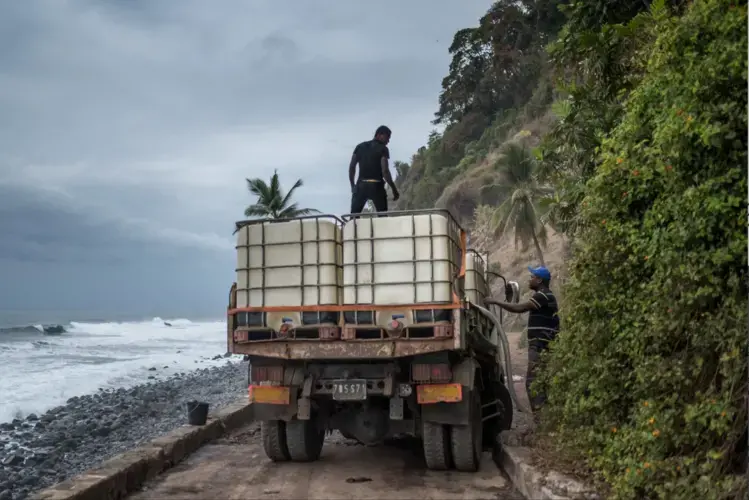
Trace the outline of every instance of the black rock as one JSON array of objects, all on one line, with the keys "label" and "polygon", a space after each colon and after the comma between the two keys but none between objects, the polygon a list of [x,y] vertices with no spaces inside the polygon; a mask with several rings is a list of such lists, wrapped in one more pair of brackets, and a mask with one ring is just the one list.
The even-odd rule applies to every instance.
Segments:
[{"label": "black rock", "polygon": [[61,443],[60,448],[64,451],[70,451],[75,450],[78,446],[78,441],[75,439],[70,438],[65,440]]},{"label": "black rock", "polygon": [[43,330],[45,334],[52,335],[58,335],[66,332],[65,328],[61,325],[43,325]]},{"label": "black rock", "polygon": [[99,437],[104,437],[108,436],[111,432],[111,428],[107,427],[100,427],[93,432],[93,434]]},{"label": "black rock", "polygon": [[28,415],[26,419],[29,421],[36,421],[39,419],[37,415],[33,413],[32,413]]},{"label": "black rock", "polygon": [[24,477],[21,482],[21,485],[26,486],[34,486],[39,480],[39,479],[36,475],[32,473]]},{"label": "black rock", "polygon": [[157,369],[156,367],[152,367],[147,370],[151,371],[156,371]]},{"label": "black rock", "polygon": [[8,456],[2,461],[2,465],[7,466],[15,466],[23,464],[25,459],[23,455],[19,453],[15,453]]},{"label": "black rock", "polygon": [[2,489],[4,490],[0,490],[0,500],[12,500],[12,494],[10,490],[8,489]]}]

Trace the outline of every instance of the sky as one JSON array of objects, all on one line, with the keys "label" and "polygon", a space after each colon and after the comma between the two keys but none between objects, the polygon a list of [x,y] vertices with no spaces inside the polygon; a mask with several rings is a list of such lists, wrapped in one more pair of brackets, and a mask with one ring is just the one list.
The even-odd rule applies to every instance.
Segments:
[{"label": "sky", "polygon": [[219,317],[224,309],[235,268],[233,225],[253,199],[247,191],[245,177],[269,178],[277,168],[283,186],[289,187],[300,177],[305,185],[295,193],[299,204],[329,213],[346,213],[350,200],[346,167],[355,144],[369,138],[382,123],[392,128],[391,159],[407,161],[427,141],[443,77],[451,60],[448,51],[455,30],[475,25],[492,2],[485,0],[214,0],[51,0],[0,2],[0,198],[0,322],[11,316],[33,321],[107,317]]}]

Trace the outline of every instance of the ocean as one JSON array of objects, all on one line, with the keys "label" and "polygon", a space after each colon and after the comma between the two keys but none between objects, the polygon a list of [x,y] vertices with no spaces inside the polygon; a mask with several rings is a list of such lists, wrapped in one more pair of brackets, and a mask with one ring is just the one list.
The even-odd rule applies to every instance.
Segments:
[{"label": "ocean", "polygon": [[155,375],[159,378],[199,368],[226,364],[226,359],[210,359],[226,352],[226,325],[224,320],[193,321],[186,319],[164,319],[157,317],[146,321],[122,321],[118,322],[88,321],[26,326],[8,326],[7,317],[0,325],[0,422],[34,413],[40,414],[51,408],[65,403],[69,398],[97,392],[101,388],[128,387],[150,381]]}]

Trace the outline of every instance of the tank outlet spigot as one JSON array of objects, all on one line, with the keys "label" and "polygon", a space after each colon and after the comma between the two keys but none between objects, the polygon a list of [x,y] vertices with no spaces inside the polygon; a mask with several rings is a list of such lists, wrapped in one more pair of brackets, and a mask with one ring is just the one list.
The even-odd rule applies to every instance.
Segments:
[{"label": "tank outlet spigot", "polygon": [[293,319],[284,317],[282,320],[282,323],[279,329],[278,333],[279,337],[284,338],[288,337],[289,333],[293,328]]},{"label": "tank outlet spigot", "polygon": [[388,327],[387,332],[388,336],[397,338],[402,336],[404,326],[402,321],[401,321],[404,317],[404,315],[393,315]]}]

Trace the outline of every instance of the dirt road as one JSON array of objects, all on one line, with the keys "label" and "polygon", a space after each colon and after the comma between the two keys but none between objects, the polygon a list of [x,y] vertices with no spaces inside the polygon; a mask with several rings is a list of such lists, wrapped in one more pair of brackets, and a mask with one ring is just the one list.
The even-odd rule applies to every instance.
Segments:
[{"label": "dirt road", "polygon": [[147,485],[142,491],[129,497],[130,500],[195,500],[209,498],[232,499],[265,499],[270,500],[293,499],[445,499],[487,499],[522,500],[522,496],[514,490],[486,453],[480,471],[474,474],[453,472],[427,471],[415,442],[401,441],[377,447],[364,447],[335,434],[327,438],[321,459],[314,463],[274,463],[267,459],[263,452],[257,423],[237,433],[207,445],[178,465]]}]

